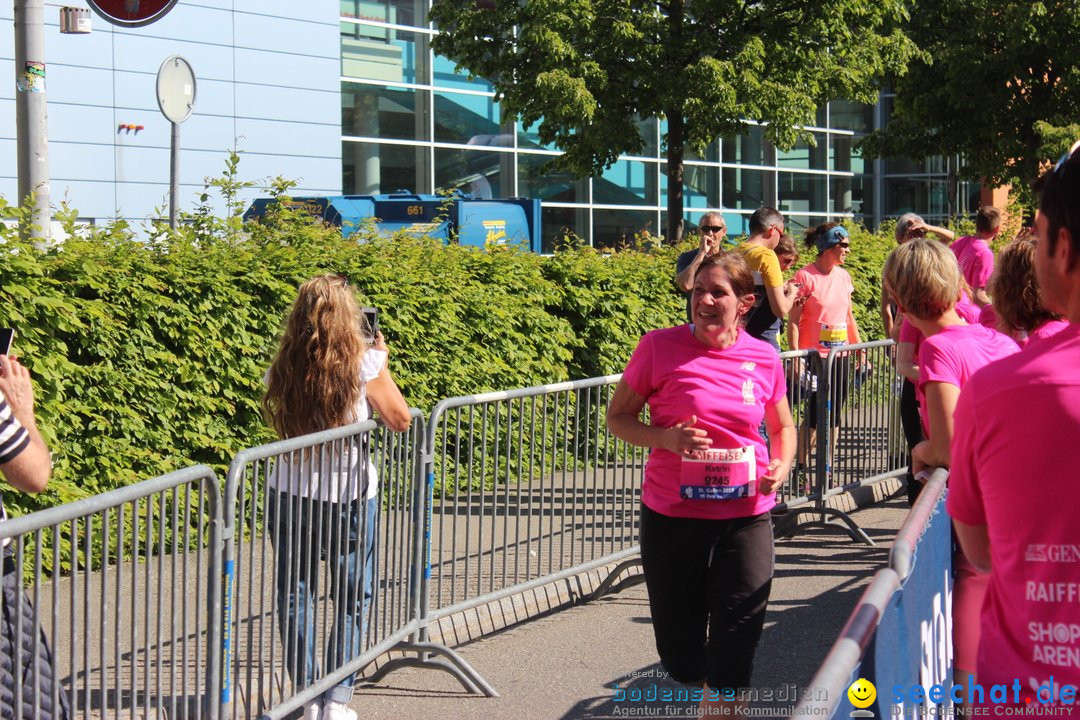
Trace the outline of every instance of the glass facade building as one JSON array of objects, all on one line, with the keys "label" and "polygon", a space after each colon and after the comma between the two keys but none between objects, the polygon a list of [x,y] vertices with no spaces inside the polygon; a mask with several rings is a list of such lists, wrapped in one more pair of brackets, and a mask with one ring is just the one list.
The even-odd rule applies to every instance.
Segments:
[{"label": "glass facade building", "polygon": [[[638,123],[646,147],[640,156],[624,156],[598,176],[581,179],[546,167],[559,152],[542,144],[533,129],[504,114],[489,83],[455,72],[454,63],[432,52],[429,44],[435,32],[426,19],[428,0],[341,0],[341,24],[343,193],[385,193],[400,190],[428,193],[459,189],[480,197],[530,196],[543,200],[544,248],[550,251],[559,235],[569,231],[600,247],[616,245],[641,232],[661,235],[666,225],[667,168],[661,145],[664,123],[653,118]],[[687,151],[683,190],[687,221],[694,224],[706,210],[722,210],[733,235],[745,232],[748,216],[761,204],[781,209],[795,230],[836,218],[853,217],[874,226],[884,218],[915,210],[931,221],[967,210],[967,202],[949,205],[949,163],[939,158],[916,163],[901,160],[865,161],[854,146],[860,137],[881,125],[891,105],[891,95],[874,107],[837,100],[820,109],[811,130],[817,144],[801,143],[783,152],[764,140],[761,127],[753,126],[742,136],[714,141],[701,156]],[[962,189],[954,183],[953,200]]]},{"label": "glass facade building", "polygon": [[[577,178],[549,167],[559,152],[501,108],[489,83],[455,71],[454,63],[430,50],[434,32],[426,16],[430,0],[320,0],[300,6],[286,0],[184,0],[159,21],[144,27],[120,29],[96,19],[91,35],[62,35],[52,8],[45,16],[49,117],[50,170],[54,203],[66,198],[89,223],[117,216],[136,221],[158,215],[168,195],[170,126],[157,109],[154,82],[163,58],[179,53],[192,64],[199,84],[194,112],[182,130],[180,174],[182,208],[193,209],[206,177],[220,175],[230,147],[242,153],[241,174],[244,179],[279,176],[297,181],[296,195],[373,194],[402,190],[430,193],[458,188],[480,197],[531,197],[543,200],[544,249],[551,250],[559,236],[569,231],[596,246],[613,246],[641,233],[662,234],[666,225],[667,167],[662,147],[665,122],[650,117],[637,123],[644,142],[640,155],[626,155],[595,177]],[[707,210],[723,211],[733,235],[745,232],[748,216],[762,204],[779,208],[794,230],[834,218],[853,217],[873,226],[885,218],[916,210],[932,221],[973,209],[972,188],[949,180],[956,158],[865,161],[854,146],[860,137],[882,124],[893,106],[887,92],[874,107],[835,101],[820,109],[810,130],[816,142],[780,151],[765,141],[761,126],[712,143],[699,155],[687,151],[683,190],[687,220],[694,225]],[[14,121],[0,127],[0,193],[11,201],[16,197],[16,137]],[[0,69],[14,74],[13,34],[0,34]],[[0,105],[14,120],[14,83],[0,91]],[[0,8],[0,19],[13,20],[13,10]],[[241,195],[254,198],[260,191],[252,187]]]},{"label": "glass facade building", "polygon": [[[297,182],[293,192],[299,195],[334,195],[341,191],[339,8],[334,0],[302,4],[280,0],[183,0],[158,21],[142,27],[117,27],[94,15],[90,34],[61,34],[58,7],[49,3],[42,11],[44,54],[47,67],[48,163],[53,205],[66,200],[84,222],[103,222],[120,216],[139,229],[147,218],[159,218],[168,212],[171,127],[157,105],[156,77],[163,60],[180,54],[191,64],[197,80],[193,114],[181,125],[179,174],[181,210],[194,210],[207,179],[221,176],[231,148],[241,153],[240,176],[244,180],[280,176]],[[0,196],[17,203],[16,82],[0,83],[0,112],[8,121],[0,123]],[[0,72],[9,79],[15,76],[14,6],[0,3],[0,17],[8,28],[0,34]],[[216,211],[225,212],[224,201],[211,192]],[[240,193],[246,199],[259,195],[258,187]]]}]

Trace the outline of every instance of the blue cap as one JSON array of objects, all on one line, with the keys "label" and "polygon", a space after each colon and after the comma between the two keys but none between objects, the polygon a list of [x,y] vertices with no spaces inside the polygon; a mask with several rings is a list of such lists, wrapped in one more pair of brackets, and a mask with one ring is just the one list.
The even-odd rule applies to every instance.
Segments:
[{"label": "blue cap", "polygon": [[848,231],[842,226],[835,226],[817,237],[815,243],[818,253],[819,254],[832,247],[840,243],[841,241],[850,237]]}]

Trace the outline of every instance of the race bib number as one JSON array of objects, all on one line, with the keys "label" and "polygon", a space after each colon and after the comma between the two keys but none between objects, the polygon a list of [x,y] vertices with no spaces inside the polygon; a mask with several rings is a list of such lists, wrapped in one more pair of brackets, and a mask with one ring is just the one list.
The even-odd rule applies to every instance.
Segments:
[{"label": "race bib number", "polygon": [[846,323],[837,323],[833,324],[821,323],[819,338],[819,343],[822,347],[827,348],[839,347],[846,344],[848,336]]},{"label": "race bib number", "polygon": [[751,497],[756,494],[755,452],[753,446],[733,449],[717,450],[709,450],[696,453],[693,457],[684,457],[681,462],[680,497],[689,500],[726,500]]}]

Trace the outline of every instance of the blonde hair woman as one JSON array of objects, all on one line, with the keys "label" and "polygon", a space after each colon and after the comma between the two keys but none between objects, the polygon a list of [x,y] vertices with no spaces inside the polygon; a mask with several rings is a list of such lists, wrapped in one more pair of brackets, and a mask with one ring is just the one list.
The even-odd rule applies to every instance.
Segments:
[{"label": "blonde hair woman", "polygon": [[[954,435],[954,415],[962,388],[978,369],[1019,351],[1017,344],[1002,334],[978,324],[969,324],[957,310],[965,285],[959,266],[952,252],[941,243],[924,239],[915,239],[897,247],[886,260],[883,276],[906,320],[925,337],[918,349],[918,381],[916,386],[920,399],[920,412],[925,438],[912,449],[913,474],[928,466],[948,468],[951,463],[951,446]],[[954,681],[962,685],[974,676],[979,636],[979,616],[988,577],[980,572],[957,550],[952,558],[955,580],[953,597]]]},{"label": "blonde hair woman", "polygon": [[[375,469],[367,454],[366,437],[349,438],[280,460],[267,478],[269,497],[268,527],[275,549],[275,573],[279,623],[287,668],[297,688],[309,686],[316,678],[315,651],[319,561],[326,558],[330,573],[335,622],[327,642],[327,673],[361,653],[364,618],[372,593],[379,496]],[[269,422],[281,438],[291,438],[368,420],[372,407],[385,425],[399,433],[411,425],[409,409],[387,367],[388,351],[381,332],[369,348],[362,332],[363,317],[352,289],[342,275],[321,275],[303,283],[289,314],[281,341],[268,373],[262,405]],[[318,699],[304,706],[304,720],[355,720],[357,714],[346,706],[352,697],[352,675]]]}]

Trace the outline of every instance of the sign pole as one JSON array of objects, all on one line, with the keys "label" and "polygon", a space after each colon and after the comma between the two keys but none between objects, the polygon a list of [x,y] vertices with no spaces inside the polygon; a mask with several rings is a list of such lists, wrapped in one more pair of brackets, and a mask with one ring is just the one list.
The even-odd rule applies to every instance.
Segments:
[{"label": "sign pole", "polygon": [[177,226],[177,217],[179,202],[179,160],[180,138],[180,124],[172,121],[171,126],[170,167],[170,202],[169,225],[170,229],[175,230]]},{"label": "sign pole", "polygon": [[158,72],[156,86],[159,109],[171,125],[170,161],[169,228],[176,230],[179,202],[179,186],[180,124],[190,116],[195,102],[196,84],[194,73],[190,65],[183,57],[173,55],[165,59]]},{"label": "sign pole", "polygon": [[36,240],[47,240],[51,234],[50,194],[47,133],[47,109],[45,87],[43,0],[14,0],[16,97],[16,118],[18,189],[19,203],[26,202],[28,196],[33,194],[34,200],[29,229],[24,222],[20,231],[23,236]]}]

